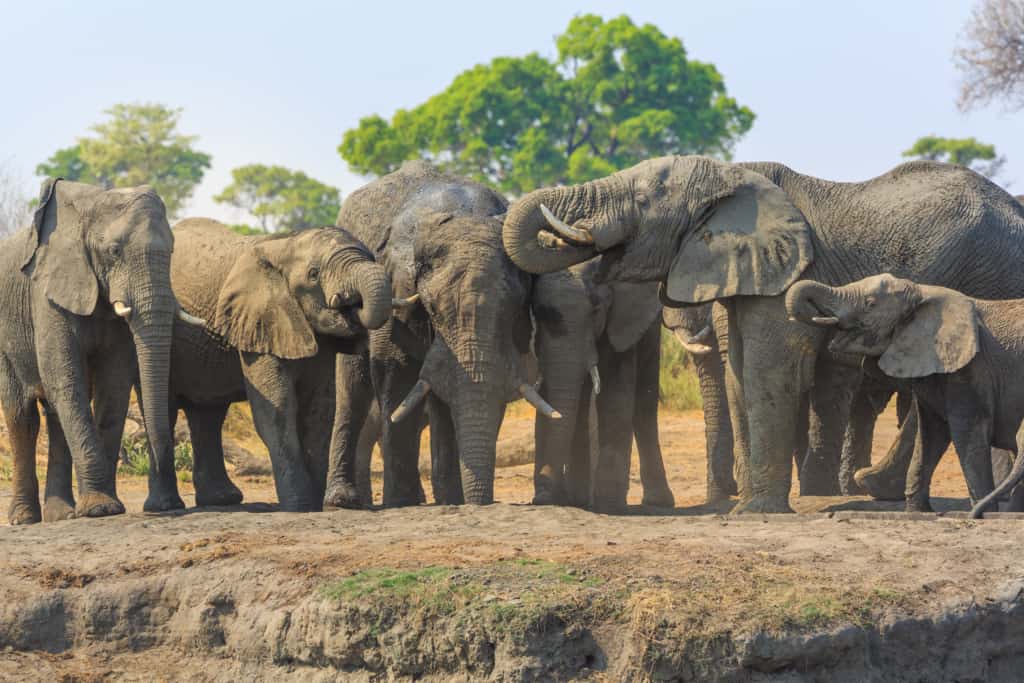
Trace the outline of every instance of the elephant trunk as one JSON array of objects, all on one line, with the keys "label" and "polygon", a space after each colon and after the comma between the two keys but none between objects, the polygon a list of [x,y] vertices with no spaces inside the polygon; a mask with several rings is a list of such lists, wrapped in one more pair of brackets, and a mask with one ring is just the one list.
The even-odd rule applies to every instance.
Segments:
[{"label": "elephant trunk", "polygon": [[785,303],[787,312],[790,318],[809,324],[824,325],[834,325],[848,308],[847,303],[848,296],[840,289],[809,280],[802,280],[791,286],[786,293]]},{"label": "elephant trunk", "polygon": [[469,504],[486,505],[494,502],[494,481],[496,461],[496,444],[505,409],[504,396],[496,395],[492,387],[486,384],[464,382],[459,388],[455,408],[452,413],[459,453],[462,487],[465,502]]},{"label": "elephant trunk", "polygon": [[590,244],[582,245],[571,243],[547,233],[542,237],[542,230],[550,231],[554,227],[544,214],[544,207],[561,221],[572,223],[582,217],[580,208],[593,208],[592,198],[596,193],[596,183],[592,182],[567,188],[546,188],[530,193],[513,204],[504,223],[503,238],[505,249],[512,261],[519,267],[529,273],[539,274],[557,271],[587,260],[597,255],[597,249]]},{"label": "elephant trunk", "polygon": [[379,329],[387,321],[391,314],[392,296],[390,279],[379,264],[372,262],[366,262],[352,267],[352,285],[359,292],[362,302],[358,315],[361,324],[369,330]]}]

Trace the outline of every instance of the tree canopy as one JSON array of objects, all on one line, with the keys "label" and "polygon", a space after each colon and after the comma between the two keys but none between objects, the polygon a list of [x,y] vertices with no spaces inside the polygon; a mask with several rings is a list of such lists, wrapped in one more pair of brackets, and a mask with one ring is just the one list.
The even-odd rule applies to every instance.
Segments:
[{"label": "tree canopy", "polygon": [[995,178],[1005,163],[1005,158],[998,155],[994,145],[982,143],[975,138],[945,138],[931,135],[919,138],[910,149],[903,152],[904,157],[946,162],[965,166],[990,178]]},{"label": "tree canopy", "polygon": [[174,216],[181,210],[210,165],[211,156],[193,148],[197,137],[182,135],[176,131],[182,110],[158,104],[118,104],[105,111],[109,119],[93,126],[91,130],[96,136],[79,138],[76,145],[58,150],[45,162],[37,165],[36,174],[94,183],[109,188],[149,184],[157,191],[166,205],[169,215]]},{"label": "tree canopy", "polygon": [[557,57],[553,62],[533,52],[523,57],[500,57],[459,74],[445,90],[412,109],[399,109],[389,121],[376,114],[363,118],[357,127],[346,131],[338,151],[355,172],[381,175],[395,170],[404,160],[423,157],[462,175],[493,184],[505,192],[519,194],[543,185],[582,182],[622,169],[650,157],[676,153],[710,154],[728,158],[737,140],[751,128],[755,114],[727,94],[723,78],[713,65],[689,59],[680,39],[667,36],[650,23],[638,27],[625,15],[607,21],[593,14],[574,17],[564,33],[556,38]]},{"label": "tree canopy", "polygon": [[309,177],[304,173],[277,166],[252,164],[237,168],[232,171],[233,182],[220,193],[214,197],[215,201],[246,210],[258,220],[263,231],[274,232],[281,230],[298,231],[308,228],[334,224],[340,207],[340,190]]},{"label": "tree canopy", "polygon": [[1024,109],[1024,0],[982,0],[974,9],[965,28],[961,43],[954,53],[956,65],[963,75],[958,101],[959,108],[966,110],[997,100],[1003,100],[1009,109]]}]

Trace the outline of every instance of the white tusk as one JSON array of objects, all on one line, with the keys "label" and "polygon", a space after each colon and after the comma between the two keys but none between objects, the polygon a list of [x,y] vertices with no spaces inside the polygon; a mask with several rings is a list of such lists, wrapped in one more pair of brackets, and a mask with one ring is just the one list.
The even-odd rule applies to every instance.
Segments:
[{"label": "white tusk", "polygon": [[128,306],[121,301],[115,301],[113,304],[113,308],[116,315],[123,318],[128,318],[132,312],[132,308]]},{"label": "white tusk", "polygon": [[815,316],[811,318],[814,324],[826,326],[833,326],[839,324],[839,319],[834,316]]},{"label": "white tusk", "polygon": [[190,314],[185,311],[179,305],[177,312],[177,317],[184,322],[191,325],[202,327],[206,327],[207,323],[205,320]]},{"label": "white tusk", "polygon": [[524,399],[534,407],[541,413],[551,419],[559,419],[563,416],[543,399],[535,389],[529,384],[524,383],[519,386],[519,390]]},{"label": "white tusk", "polygon": [[418,406],[426,397],[431,389],[430,383],[420,378],[400,404],[391,415],[390,419],[393,424],[401,421],[407,417],[412,410]]},{"label": "white tusk", "polygon": [[600,394],[601,388],[601,381],[599,372],[598,367],[595,365],[591,367],[589,373],[592,381],[593,393],[596,395]]},{"label": "white tusk", "polygon": [[590,245],[594,244],[594,237],[589,231],[573,227],[557,218],[547,207],[541,204],[540,209],[544,217],[549,224],[558,234],[572,242],[585,245]]},{"label": "white tusk", "polygon": [[690,353],[697,356],[705,355],[711,352],[713,348],[708,345],[692,341],[700,336],[700,334],[691,337],[685,336],[681,329],[675,329],[673,333],[683,348]]},{"label": "white tusk", "polygon": [[416,293],[409,297],[405,298],[392,298],[392,308],[401,309],[412,307],[420,300],[420,294]]}]

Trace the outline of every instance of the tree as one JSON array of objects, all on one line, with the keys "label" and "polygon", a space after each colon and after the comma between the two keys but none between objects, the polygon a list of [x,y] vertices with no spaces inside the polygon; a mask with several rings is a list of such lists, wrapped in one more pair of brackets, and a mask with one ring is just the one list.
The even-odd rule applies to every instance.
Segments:
[{"label": "tree", "polygon": [[982,0],[975,8],[965,28],[962,45],[955,50],[954,57],[957,67],[963,74],[957,105],[964,111],[1004,98],[1009,109],[1024,109],[1024,0]]},{"label": "tree", "polygon": [[275,232],[281,230],[299,231],[307,228],[334,224],[340,205],[340,193],[338,189],[320,182],[299,171],[295,171],[279,166],[252,164],[232,170],[233,182],[213,199],[218,202],[225,203],[246,210],[259,220],[260,226],[264,231]]},{"label": "tree", "polygon": [[389,122],[377,114],[362,119],[357,127],[346,131],[337,151],[357,173],[384,174],[395,170],[405,159],[426,158],[457,173],[490,183],[514,195],[542,185],[581,182],[613,172],[655,155],[696,153],[729,157],[737,140],[751,128],[755,114],[727,95],[723,79],[714,66],[689,59],[681,40],[667,36],[653,25],[636,26],[626,15],[607,21],[595,15],[574,17],[565,32],[556,38],[558,58],[553,62],[533,52],[523,57],[500,57],[459,74],[445,90],[410,110],[398,110]]},{"label": "tree", "polygon": [[37,173],[98,184],[108,188],[150,184],[164,201],[169,215],[174,216],[182,209],[210,165],[210,155],[194,149],[196,137],[179,134],[176,129],[182,110],[158,104],[118,104],[105,111],[110,119],[91,127],[96,136],[79,138],[76,145],[59,150],[45,162],[36,167]]},{"label": "tree", "polygon": [[946,162],[965,166],[992,179],[996,178],[1005,162],[1005,157],[997,155],[994,145],[981,143],[973,137],[960,139],[926,136],[918,139],[911,148],[903,152],[904,157]]},{"label": "tree", "polygon": [[29,220],[31,202],[29,197],[24,194],[22,179],[14,170],[10,161],[0,162],[0,238],[4,237],[27,225]]}]

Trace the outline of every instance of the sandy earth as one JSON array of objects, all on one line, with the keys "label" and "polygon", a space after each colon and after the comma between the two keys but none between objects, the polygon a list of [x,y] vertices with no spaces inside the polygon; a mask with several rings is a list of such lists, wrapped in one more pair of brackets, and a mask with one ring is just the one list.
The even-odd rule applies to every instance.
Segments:
[{"label": "sandy earth", "polygon": [[[230,511],[197,510],[165,515],[142,514],[145,480],[124,477],[118,485],[130,514],[113,518],[0,528],[0,592],[8,598],[0,607],[0,679],[57,680],[238,680],[305,679],[323,667],[349,672],[336,680],[382,680],[409,675],[424,680],[566,678],[647,680],[663,665],[680,681],[714,660],[705,648],[689,659],[666,655],[670,643],[692,643],[681,636],[804,631],[847,623],[880,624],[897,616],[927,617],[955,605],[1017,605],[1003,594],[1024,579],[1020,561],[1024,521],[1006,518],[973,522],[958,516],[868,517],[858,510],[899,510],[899,505],[840,498],[792,499],[800,515],[730,519],[699,507],[704,492],[703,427],[699,411],[664,416],[661,439],[677,507],[674,511],[640,509],[639,480],[634,476],[631,514],[613,518],[573,509],[532,507],[532,466],[501,467],[496,482],[497,505],[484,508],[427,506],[401,510],[337,511],[308,515],[273,513],[273,483],[268,476],[236,477],[247,503]],[[504,641],[497,624],[525,604],[541,609],[525,598],[550,574],[560,603],[540,606],[559,616],[557,653],[569,648],[568,603],[596,635],[594,604],[615,603],[599,617],[630,633],[626,650],[594,635],[583,663],[550,654],[527,656]],[[490,663],[485,673],[448,660],[439,670],[420,654],[430,629],[409,640],[409,631],[426,615],[451,628],[453,615],[469,615],[454,633],[480,628],[495,644],[481,656]],[[339,611],[324,617],[324,585],[382,570],[418,571],[442,567],[443,577],[412,579],[417,591],[393,606],[383,588],[341,595]],[[947,453],[932,485],[940,510],[966,510],[965,487],[954,455]],[[794,665],[778,653],[752,657],[745,653],[728,659],[744,680]],[[532,433],[532,416],[515,410],[503,426],[501,449],[513,449]],[[895,434],[895,417],[890,410],[876,432],[875,457],[880,457]],[[438,585],[462,601],[454,612],[429,613]],[[419,614],[413,622],[360,623],[384,604],[388,615]],[[6,510],[10,482],[0,482],[0,509]],[[182,484],[185,501],[192,504],[190,485]],[[439,658],[445,647],[432,642],[430,649]]]}]

